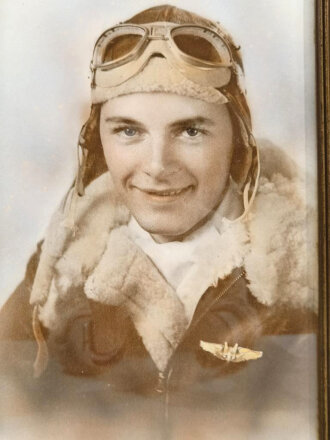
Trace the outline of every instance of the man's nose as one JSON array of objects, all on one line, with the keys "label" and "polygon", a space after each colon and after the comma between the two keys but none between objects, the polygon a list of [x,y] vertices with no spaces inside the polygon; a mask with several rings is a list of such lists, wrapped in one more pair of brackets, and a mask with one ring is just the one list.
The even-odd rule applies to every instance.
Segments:
[{"label": "man's nose", "polygon": [[144,165],[144,170],[146,174],[154,178],[165,178],[171,175],[176,173],[180,168],[176,155],[176,152],[169,138],[165,136],[157,136],[150,140],[149,153],[148,157]]}]

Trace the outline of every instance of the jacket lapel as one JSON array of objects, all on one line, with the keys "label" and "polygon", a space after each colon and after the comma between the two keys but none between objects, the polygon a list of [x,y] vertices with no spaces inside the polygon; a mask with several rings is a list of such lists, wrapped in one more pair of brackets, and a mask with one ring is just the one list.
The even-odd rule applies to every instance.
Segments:
[{"label": "jacket lapel", "polygon": [[188,324],[185,314],[183,305],[177,296],[174,290],[166,281],[148,257],[129,238],[126,225],[114,230],[110,233],[105,252],[92,274],[85,284],[85,293],[91,299],[109,305],[125,307],[151,357],[159,370],[164,371],[171,357],[183,336]]}]

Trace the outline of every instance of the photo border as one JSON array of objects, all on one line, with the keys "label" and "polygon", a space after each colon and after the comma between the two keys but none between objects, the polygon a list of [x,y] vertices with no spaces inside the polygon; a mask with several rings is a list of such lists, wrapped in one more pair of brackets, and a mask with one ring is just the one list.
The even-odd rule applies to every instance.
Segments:
[{"label": "photo border", "polygon": [[319,328],[318,349],[319,379],[319,436],[321,440],[329,439],[329,352],[330,330],[329,324],[330,290],[330,242],[329,238],[330,224],[330,150],[329,141],[330,113],[329,109],[330,101],[329,46],[330,35],[329,26],[329,0],[316,0],[315,6],[316,28],[316,58],[317,80],[317,119],[318,151],[318,207],[319,221],[318,225],[319,251]]},{"label": "photo border", "polygon": [[330,223],[330,97],[330,69],[329,62],[330,42],[329,19],[330,11],[329,0],[315,0],[314,6],[315,10],[315,48],[316,70],[316,96],[317,142],[318,216],[319,265],[319,308],[318,331],[318,398],[319,440],[328,440],[330,433],[329,427],[330,361],[329,347],[330,339]]}]

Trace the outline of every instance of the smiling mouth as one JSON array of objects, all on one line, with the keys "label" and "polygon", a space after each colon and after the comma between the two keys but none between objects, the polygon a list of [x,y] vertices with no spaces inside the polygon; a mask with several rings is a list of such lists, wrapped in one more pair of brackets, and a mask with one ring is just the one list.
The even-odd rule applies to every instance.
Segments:
[{"label": "smiling mouth", "polygon": [[180,196],[184,194],[193,188],[193,187],[194,186],[190,185],[188,186],[183,188],[177,189],[166,189],[162,190],[150,189],[144,189],[136,187],[134,187],[146,195],[151,199],[157,201],[170,201],[174,200]]}]

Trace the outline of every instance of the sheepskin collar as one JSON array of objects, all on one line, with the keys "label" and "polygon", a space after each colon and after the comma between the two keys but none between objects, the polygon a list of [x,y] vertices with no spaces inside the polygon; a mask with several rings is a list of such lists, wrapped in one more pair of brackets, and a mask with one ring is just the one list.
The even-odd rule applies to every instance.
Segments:
[{"label": "sheepskin collar", "polygon": [[[181,339],[187,326],[183,305],[174,291],[150,260],[130,239],[127,229],[130,213],[115,195],[109,174],[105,173],[97,179],[87,188],[85,196],[79,199],[76,208],[76,233],[69,235],[60,235],[63,219],[58,211],[54,216],[49,227],[31,296],[31,302],[43,305],[40,318],[45,326],[55,331],[60,327],[62,318],[58,312],[60,302],[63,309],[68,310],[78,303],[82,307],[83,299],[72,298],[72,290],[78,287],[85,292],[85,297],[110,305],[119,305],[125,303],[137,330],[158,368],[162,370]],[[314,237],[308,232],[307,219],[312,215],[303,202],[303,182],[295,175],[286,170],[282,173],[272,172],[268,165],[261,176],[259,190],[252,209],[246,221],[233,222],[222,218],[219,223],[219,258],[211,265],[216,269],[207,280],[201,276],[203,272],[203,266],[185,284],[186,294],[200,282],[206,288],[217,283],[218,279],[223,279],[237,267],[244,266],[250,290],[259,302],[267,305],[284,304],[311,309],[316,307],[315,276],[316,270],[309,267],[317,261]],[[266,164],[276,165],[268,158]],[[205,258],[205,265],[211,263]]]},{"label": "sheepskin collar", "polygon": [[111,306],[124,306],[128,312],[135,326],[158,369],[162,372],[166,367],[167,363],[182,338],[187,326],[187,322],[182,304],[172,287],[168,284],[148,258],[131,240],[128,233],[127,226],[122,226],[110,232],[105,251],[92,273],[87,279],[84,290],[88,298]]},{"label": "sheepskin collar", "polygon": [[[70,309],[73,314],[82,311],[84,302],[82,298],[73,297],[73,290],[83,290],[87,298],[105,304],[115,306],[125,306],[145,346],[158,369],[163,371],[189,325],[184,306],[174,290],[143,251],[131,239],[127,225],[129,214],[118,200],[109,198],[111,185],[110,176],[105,174],[95,182],[87,191],[83,202],[87,201],[87,206],[80,203],[77,207],[77,231],[74,240],[67,244],[62,256],[56,262],[54,275],[49,294],[41,309],[39,317],[45,326],[54,332],[60,332],[63,325],[61,315],[65,309],[66,320],[70,319]],[[197,270],[191,272],[181,287],[182,294],[188,296],[193,289],[205,290],[230,274],[233,269],[242,265],[249,246],[248,234],[245,226],[239,222],[232,222],[223,218],[216,223],[218,228],[217,253],[211,253],[218,258],[210,262],[205,251],[205,260]],[[214,271],[207,270],[211,263]],[[87,222],[85,216],[90,216]]]}]

